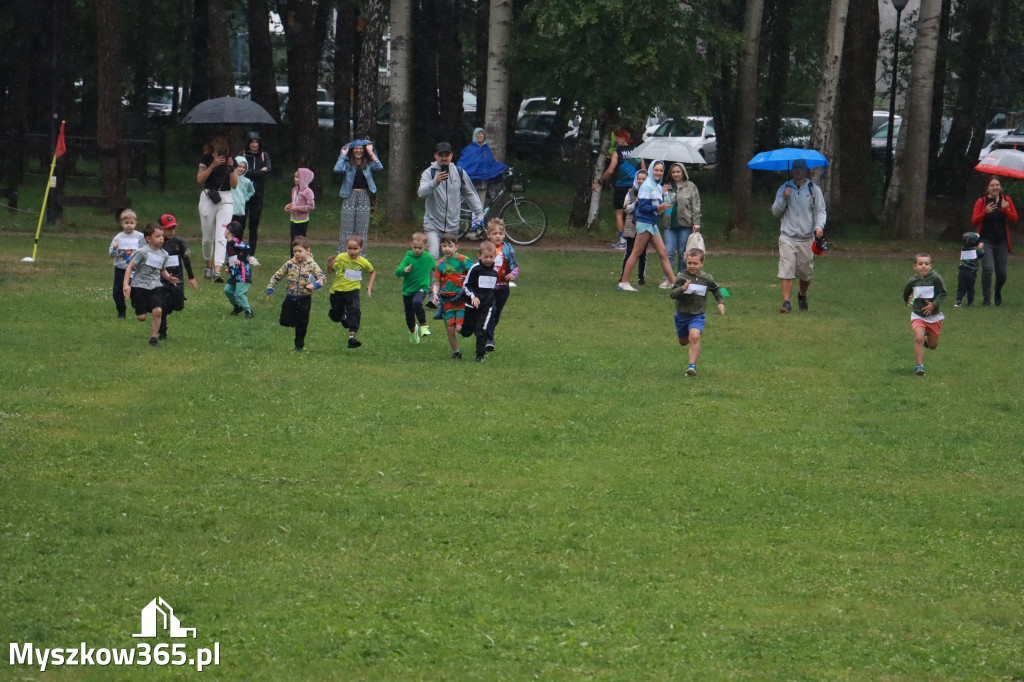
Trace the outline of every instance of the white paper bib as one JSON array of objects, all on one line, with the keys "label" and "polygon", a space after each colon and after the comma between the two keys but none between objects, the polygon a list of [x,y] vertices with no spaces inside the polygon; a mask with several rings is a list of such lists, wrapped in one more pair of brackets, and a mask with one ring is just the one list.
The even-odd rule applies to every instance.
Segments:
[{"label": "white paper bib", "polygon": [[706,296],[707,292],[707,285],[696,284],[691,282],[686,289],[686,293],[701,296]]},{"label": "white paper bib", "polygon": [[494,289],[497,281],[497,277],[493,276],[482,276],[478,278],[479,287],[482,289]]},{"label": "white paper bib", "polygon": [[931,299],[935,297],[934,286],[915,286],[913,289],[913,298],[915,299],[920,298],[927,299]]},{"label": "white paper bib", "polygon": [[146,257],[146,265],[159,269],[163,269],[166,263],[167,257],[159,253],[149,253]]},{"label": "white paper bib", "polygon": [[360,281],[362,280],[362,271],[353,269],[346,269],[344,272],[344,276],[346,279]]}]

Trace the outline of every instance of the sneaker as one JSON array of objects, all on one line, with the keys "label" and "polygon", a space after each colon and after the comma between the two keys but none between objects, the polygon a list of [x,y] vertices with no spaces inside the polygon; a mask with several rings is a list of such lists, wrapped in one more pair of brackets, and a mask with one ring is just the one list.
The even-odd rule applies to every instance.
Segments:
[{"label": "sneaker", "polygon": [[993,301],[995,306],[1001,306],[1002,302],[1002,297],[1001,292],[995,292]]},{"label": "sneaker", "polygon": [[120,319],[125,319],[126,317],[126,312],[118,312],[117,314],[117,318]]},{"label": "sneaker", "polygon": [[495,350],[495,345],[493,341],[485,343],[485,352],[494,352]]},{"label": "sneaker", "polygon": [[206,280],[212,279],[212,272],[213,272],[212,268],[204,268],[204,279],[208,279]]},{"label": "sneaker", "polygon": [[411,343],[416,344],[420,343],[420,336],[416,331],[412,331],[410,335],[410,339]]},{"label": "sneaker", "polygon": [[955,308],[959,308],[961,307],[961,303],[959,301],[955,303],[953,307]]},{"label": "sneaker", "polygon": [[671,289],[673,285],[672,285],[667,279],[662,282],[659,286],[660,289]]},{"label": "sneaker", "polygon": [[804,312],[808,312],[808,305],[806,296],[798,296],[798,307],[799,311]]},{"label": "sneaker", "polygon": [[297,352],[303,352],[304,350],[304,346],[295,346],[294,349]]},{"label": "sneaker", "polygon": [[252,266],[259,266],[261,265],[257,258],[254,256],[250,256],[248,259],[249,264]]},{"label": "sneaker", "polygon": [[696,364],[689,364],[685,372],[687,376],[697,376]]},{"label": "sneaker", "polygon": [[484,363],[486,360],[485,356],[477,356],[474,360],[478,363]]},{"label": "sneaker", "polygon": [[149,345],[153,347],[157,347],[160,345],[159,341],[157,337],[151,337],[149,340]]},{"label": "sneaker", "polygon": [[461,360],[462,356],[461,351],[456,351],[452,352],[451,359],[456,360]]},{"label": "sneaker", "polygon": [[158,335],[158,340],[162,341],[167,339],[167,334],[164,330],[164,332],[160,332]]},{"label": "sneaker", "polygon": [[924,376],[925,372],[924,365],[917,365],[915,369],[915,374],[918,376]]},{"label": "sneaker", "polygon": [[213,279],[214,284],[215,283],[224,283],[225,281],[221,275],[217,274]]},{"label": "sneaker", "polygon": [[230,314],[232,316],[236,316],[240,314],[244,309],[239,306],[235,306]]},{"label": "sneaker", "polygon": [[780,313],[788,313],[792,311],[791,305],[789,301],[784,301],[781,306],[779,310]]},{"label": "sneaker", "polygon": [[613,250],[624,250],[626,247],[626,241],[622,240],[611,245],[610,248]]},{"label": "sneaker", "polygon": [[990,299],[986,298],[985,298],[982,303],[983,308],[984,307],[989,307],[991,304]]},{"label": "sneaker", "polygon": [[244,314],[244,315],[246,319],[250,319],[254,318],[254,314],[252,310],[246,310]]},{"label": "sneaker", "polygon": [[421,337],[431,336],[431,331],[427,325],[420,325],[419,328],[419,333]]},{"label": "sneaker", "polygon": [[643,280],[639,280],[638,283],[638,287],[642,288],[646,287],[646,282]]},{"label": "sneaker", "polygon": [[354,336],[350,336],[348,340],[348,348],[357,348],[361,346],[361,342]]},{"label": "sneaker", "polygon": [[637,289],[632,286],[627,282],[620,282],[617,286],[617,290],[620,291],[633,292],[637,292]]}]

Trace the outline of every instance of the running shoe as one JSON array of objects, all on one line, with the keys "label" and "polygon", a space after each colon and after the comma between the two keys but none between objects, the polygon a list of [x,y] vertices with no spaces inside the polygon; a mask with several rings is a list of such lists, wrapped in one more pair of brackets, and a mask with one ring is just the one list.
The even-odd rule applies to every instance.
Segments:
[{"label": "running shoe", "polygon": [[687,366],[686,373],[687,376],[697,376],[696,364],[690,364]]},{"label": "running shoe", "polygon": [[421,337],[431,336],[431,331],[427,325],[420,325],[419,328],[419,333]]},{"label": "running shoe", "polygon": [[637,289],[635,288],[627,282],[620,282],[617,286],[617,291],[633,292],[637,292]]},{"label": "running shoe", "polygon": [[781,306],[779,310],[780,313],[788,313],[792,311],[791,305],[789,301],[784,301]]},{"label": "running shoe", "polygon": [[419,335],[416,331],[412,331],[410,335],[410,339],[411,343],[416,344],[420,343],[420,337]]},{"label": "running shoe", "polygon": [[925,374],[925,370],[924,365],[917,365],[915,369],[915,374],[918,376],[924,376]]},{"label": "running shoe", "polygon": [[808,304],[806,296],[798,296],[798,305],[799,311],[804,312],[808,312]]},{"label": "running shoe", "polygon": [[659,286],[660,289],[671,289],[673,285],[672,285],[667,279],[662,282]]}]

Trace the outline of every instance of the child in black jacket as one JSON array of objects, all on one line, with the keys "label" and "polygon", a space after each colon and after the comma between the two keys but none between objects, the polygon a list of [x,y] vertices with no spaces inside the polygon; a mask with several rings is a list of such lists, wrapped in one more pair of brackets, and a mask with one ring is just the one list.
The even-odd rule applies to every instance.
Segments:
[{"label": "child in black jacket", "polygon": [[462,292],[467,301],[464,320],[461,332],[464,338],[476,333],[476,362],[485,362],[486,346],[489,337],[486,329],[495,301],[495,287],[498,277],[498,273],[494,266],[496,251],[494,244],[488,240],[480,243],[478,251],[479,261],[472,266],[467,274]]}]

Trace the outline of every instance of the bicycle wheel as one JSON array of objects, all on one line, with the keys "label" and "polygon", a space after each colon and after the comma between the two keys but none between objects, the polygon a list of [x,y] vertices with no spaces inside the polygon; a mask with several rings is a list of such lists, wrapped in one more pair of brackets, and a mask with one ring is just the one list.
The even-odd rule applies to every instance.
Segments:
[{"label": "bicycle wheel", "polygon": [[458,237],[460,240],[465,237],[470,230],[472,225],[473,211],[463,206],[460,211],[460,216],[458,226]]},{"label": "bicycle wheel", "polygon": [[499,215],[505,222],[506,236],[512,243],[519,245],[528,245],[533,244],[540,240],[545,232],[548,224],[547,217],[543,209],[536,203],[527,199],[514,199],[503,206]]}]

